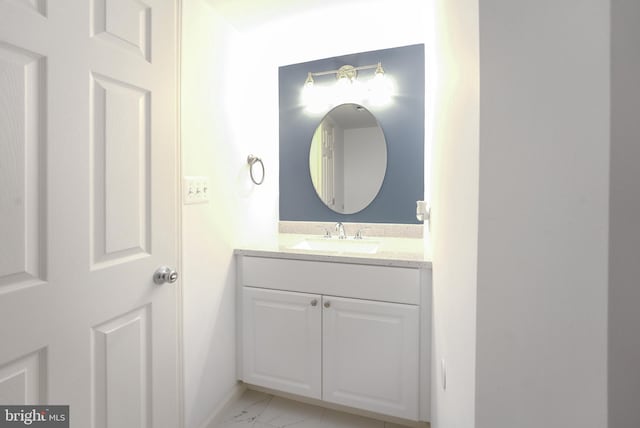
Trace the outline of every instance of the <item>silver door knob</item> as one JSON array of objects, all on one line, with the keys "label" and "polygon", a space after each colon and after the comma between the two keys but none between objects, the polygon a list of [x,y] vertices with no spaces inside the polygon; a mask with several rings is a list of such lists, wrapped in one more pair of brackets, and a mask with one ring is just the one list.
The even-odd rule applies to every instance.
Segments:
[{"label": "silver door knob", "polygon": [[324,303],[324,307],[327,308],[329,308],[331,304],[330,305],[330,301],[325,301]]},{"label": "silver door knob", "polygon": [[175,283],[178,278],[178,273],[174,270],[166,266],[162,266],[156,270],[153,276],[154,282],[159,285],[167,283]]},{"label": "silver door knob", "polygon": [[315,307],[316,306],[317,306],[318,301],[316,300],[318,299],[313,299],[311,302],[311,306]]}]

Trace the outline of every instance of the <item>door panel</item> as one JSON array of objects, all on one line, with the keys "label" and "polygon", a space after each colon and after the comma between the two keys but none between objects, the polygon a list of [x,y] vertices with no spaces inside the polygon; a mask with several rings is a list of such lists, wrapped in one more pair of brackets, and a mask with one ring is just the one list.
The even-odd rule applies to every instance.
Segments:
[{"label": "door panel", "polygon": [[149,173],[150,169],[150,92],[145,90],[92,72],[92,133],[92,156],[93,184],[92,188],[93,256],[95,267],[123,262],[147,254],[150,249],[150,208],[151,194]]},{"label": "door panel", "polygon": [[243,380],[248,383],[314,398],[321,398],[321,322],[322,312],[320,304],[321,299],[319,295],[295,293],[244,287],[243,292]]},{"label": "door panel", "polygon": [[323,296],[323,400],[414,420],[418,420],[418,381],[419,311],[418,306]]},{"label": "door panel", "polygon": [[0,236],[4,245],[0,245],[0,294],[20,286],[41,283],[45,277],[46,256],[44,242],[45,201],[44,176],[42,168],[44,164],[44,121],[41,113],[44,107],[45,72],[44,59],[41,55],[0,41],[0,106],[5,106],[0,115],[0,223]]},{"label": "door panel", "polygon": [[94,400],[93,404],[96,414],[96,428],[117,427],[150,427],[151,406],[149,384],[151,364],[149,345],[151,337],[149,327],[149,307],[145,306],[126,315],[112,320],[93,329],[94,362],[93,360]]},{"label": "door panel", "polygon": [[5,0],[14,3],[18,7],[22,7],[31,11],[38,13],[43,16],[46,16],[47,8],[47,0]]},{"label": "door panel", "polygon": [[93,0],[92,9],[92,24],[91,35],[112,44],[116,47],[140,56],[147,61],[151,61],[151,27],[152,23],[151,16],[152,9],[142,1],[136,0]]},{"label": "door panel", "polygon": [[46,359],[44,351],[39,351],[27,355],[10,362],[0,367],[0,403],[5,404],[24,404],[38,402],[42,401],[46,393]]},{"label": "door panel", "polygon": [[25,404],[70,404],[72,427],[178,427],[177,285],[154,285],[152,277],[158,265],[178,266],[177,244],[176,43],[175,1],[171,0],[0,0],[0,241],[0,399],[20,396]]}]

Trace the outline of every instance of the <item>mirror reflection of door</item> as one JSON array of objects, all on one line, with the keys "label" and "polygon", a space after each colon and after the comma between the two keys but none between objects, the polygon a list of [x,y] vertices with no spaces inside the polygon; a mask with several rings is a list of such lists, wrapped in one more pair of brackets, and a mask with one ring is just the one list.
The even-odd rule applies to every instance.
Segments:
[{"label": "mirror reflection of door", "polygon": [[335,107],[325,116],[318,126],[312,138],[309,157],[309,165],[312,182],[318,196],[327,207],[336,212],[344,214],[353,214],[366,208],[376,197],[382,185],[386,171],[387,159],[387,146],[383,131],[375,117],[364,106],[349,103]]},{"label": "mirror reflection of door", "polygon": [[[323,202],[330,208],[335,210],[336,204],[336,200],[334,152],[335,148],[334,144],[335,128],[335,123],[329,118],[321,123],[314,134],[312,142],[312,147],[310,151],[310,168],[312,180],[316,191]],[[343,205],[342,198],[338,197],[338,204]]]}]

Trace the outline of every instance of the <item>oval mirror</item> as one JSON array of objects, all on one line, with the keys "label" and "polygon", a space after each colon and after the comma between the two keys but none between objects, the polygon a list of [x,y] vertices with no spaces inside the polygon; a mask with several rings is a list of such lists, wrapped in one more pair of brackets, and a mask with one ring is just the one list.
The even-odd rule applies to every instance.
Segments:
[{"label": "oval mirror", "polygon": [[313,185],[318,196],[329,209],[342,214],[352,214],[363,210],[374,200],[382,185],[385,176],[387,163],[387,146],[383,131],[374,115],[361,105],[349,103],[336,106],[325,116],[316,129],[312,138],[309,157],[310,172]]}]

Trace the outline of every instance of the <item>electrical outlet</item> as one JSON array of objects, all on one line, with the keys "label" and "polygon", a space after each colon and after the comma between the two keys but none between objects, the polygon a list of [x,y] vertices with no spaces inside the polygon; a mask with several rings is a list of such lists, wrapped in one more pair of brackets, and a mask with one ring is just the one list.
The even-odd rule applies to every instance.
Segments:
[{"label": "electrical outlet", "polygon": [[184,204],[191,204],[208,203],[210,190],[209,187],[209,178],[202,176],[185,176],[183,179],[183,198]]},{"label": "electrical outlet", "polygon": [[447,383],[446,372],[446,364],[444,359],[442,359],[441,362],[441,378],[442,386],[443,390],[446,390]]}]

